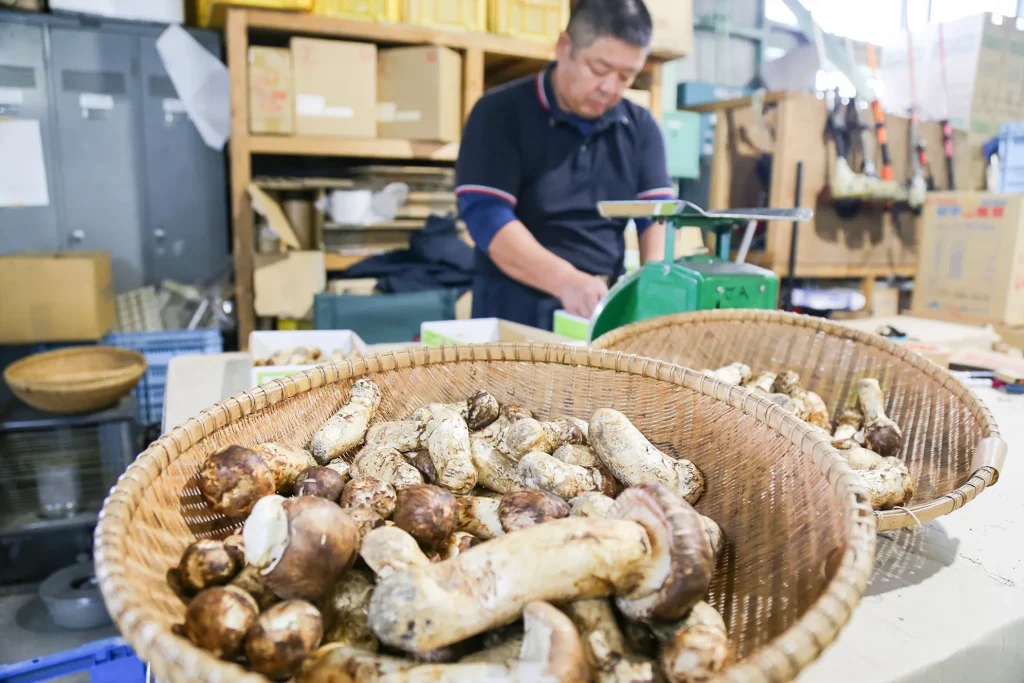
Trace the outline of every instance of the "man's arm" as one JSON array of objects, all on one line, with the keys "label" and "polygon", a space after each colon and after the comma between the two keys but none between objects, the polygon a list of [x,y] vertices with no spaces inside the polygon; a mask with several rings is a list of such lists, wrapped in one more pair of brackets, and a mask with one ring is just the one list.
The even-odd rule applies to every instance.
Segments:
[{"label": "man's arm", "polygon": [[[640,180],[637,197],[642,200],[665,199],[672,199],[676,197],[674,184],[668,173],[664,139],[659,126],[652,116],[646,115],[644,123],[644,142],[641,147],[641,155],[639,160]],[[663,260],[665,255],[665,223],[639,219],[636,223],[638,233],[641,263]]]}]

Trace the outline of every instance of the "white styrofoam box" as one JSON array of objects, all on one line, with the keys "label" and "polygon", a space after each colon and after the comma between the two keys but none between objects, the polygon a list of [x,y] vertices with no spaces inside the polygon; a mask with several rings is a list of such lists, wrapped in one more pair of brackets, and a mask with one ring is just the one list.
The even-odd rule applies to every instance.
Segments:
[{"label": "white styrofoam box", "polygon": [[548,331],[495,318],[480,318],[478,319],[423,322],[421,326],[421,342],[426,346],[439,346],[451,344],[472,344],[502,342],[530,342],[563,344],[572,343],[572,340]]},{"label": "white styrofoam box", "polygon": [[91,14],[118,19],[175,24],[183,24],[185,20],[184,0],[50,0],[49,5],[51,10],[58,11]]},{"label": "white styrofoam box", "polygon": [[[332,351],[340,350],[347,356],[356,350],[362,355],[368,354],[368,347],[357,334],[350,330],[299,330],[295,331],[253,331],[249,337],[249,353],[254,360],[268,358],[276,351],[289,348],[302,347],[318,347],[321,351],[321,357],[328,363]],[[311,365],[252,366],[251,375],[252,387],[271,380],[304,371],[316,366],[320,363]]]}]

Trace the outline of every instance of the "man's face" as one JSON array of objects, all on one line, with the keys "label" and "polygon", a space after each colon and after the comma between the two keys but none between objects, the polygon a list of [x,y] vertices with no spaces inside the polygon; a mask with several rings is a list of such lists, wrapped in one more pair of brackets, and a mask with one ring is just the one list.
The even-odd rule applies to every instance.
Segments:
[{"label": "man's face", "polygon": [[598,118],[619,102],[624,91],[631,86],[643,67],[647,56],[647,50],[630,44],[616,38],[601,36],[590,45],[573,52],[570,37],[563,32],[556,46],[557,70],[560,74],[557,87],[560,105],[578,116],[590,119]]}]

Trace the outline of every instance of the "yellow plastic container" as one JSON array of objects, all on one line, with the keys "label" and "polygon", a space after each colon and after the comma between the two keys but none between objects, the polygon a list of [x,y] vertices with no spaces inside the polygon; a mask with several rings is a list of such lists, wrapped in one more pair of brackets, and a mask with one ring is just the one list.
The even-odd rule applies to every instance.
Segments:
[{"label": "yellow plastic container", "polygon": [[307,12],[312,10],[314,0],[196,0],[196,18],[200,27],[222,27],[225,22],[227,9],[232,6],[239,7]]},{"label": "yellow plastic container", "polygon": [[401,20],[401,0],[313,0],[313,14],[338,18],[397,23]]},{"label": "yellow plastic container", "polygon": [[451,30],[487,31],[487,0],[403,0],[403,10],[402,19],[404,23]]},{"label": "yellow plastic container", "polygon": [[491,33],[509,36],[521,39],[549,42],[555,41],[568,23],[570,9],[568,0],[489,0],[489,29]]}]

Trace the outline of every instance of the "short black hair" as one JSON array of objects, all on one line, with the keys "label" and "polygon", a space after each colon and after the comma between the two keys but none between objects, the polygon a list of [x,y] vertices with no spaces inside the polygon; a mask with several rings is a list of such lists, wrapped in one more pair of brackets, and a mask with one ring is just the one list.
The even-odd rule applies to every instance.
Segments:
[{"label": "short black hair", "polygon": [[652,18],[643,0],[577,0],[571,11],[569,22],[566,30],[572,42],[573,50],[589,47],[598,37],[613,37],[635,46],[645,48],[649,47],[652,35]]}]

